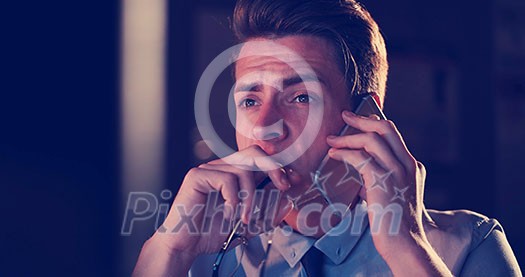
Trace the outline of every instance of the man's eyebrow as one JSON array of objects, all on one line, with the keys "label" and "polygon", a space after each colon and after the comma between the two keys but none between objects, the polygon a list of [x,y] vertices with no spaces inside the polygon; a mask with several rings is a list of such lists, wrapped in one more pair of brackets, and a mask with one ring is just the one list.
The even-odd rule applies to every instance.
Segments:
[{"label": "man's eyebrow", "polygon": [[[283,81],[283,89],[288,87],[291,86],[305,82],[319,82],[324,85],[326,86],[327,84],[323,79],[316,75],[304,74],[302,75],[296,75],[289,77],[285,78]],[[240,84],[236,86],[235,90],[236,92],[241,91],[252,91],[257,89],[263,83],[257,82],[252,82],[250,83]]]},{"label": "man's eyebrow", "polygon": [[252,91],[261,85],[262,84],[258,82],[254,82],[252,83],[248,83],[236,85],[235,90],[235,92],[246,91]]},{"label": "man's eyebrow", "polygon": [[305,82],[311,82],[309,81],[319,82],[324,85],[326,85],[326,84],[323,79],[316,75],[310,74],[301,74],[303,75],[298,75],[287,78],[283,80],[283,88],[285,88],[293,85],[298,84]]}]

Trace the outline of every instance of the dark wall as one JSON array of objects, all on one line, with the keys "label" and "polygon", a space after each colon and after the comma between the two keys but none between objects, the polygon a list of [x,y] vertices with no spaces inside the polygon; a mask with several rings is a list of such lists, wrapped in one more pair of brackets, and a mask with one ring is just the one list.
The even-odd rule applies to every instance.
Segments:
[{"label": "dark wall", "polygon": [[0,169],[1,205],[3,215],[1,237],[0,276],[113,276],[116,259],[118,188],[118,76],[119,4],[109,1],[72,2],[68,1],[7,1],[1,5],[0,25],[2,36],[0,47]]}]

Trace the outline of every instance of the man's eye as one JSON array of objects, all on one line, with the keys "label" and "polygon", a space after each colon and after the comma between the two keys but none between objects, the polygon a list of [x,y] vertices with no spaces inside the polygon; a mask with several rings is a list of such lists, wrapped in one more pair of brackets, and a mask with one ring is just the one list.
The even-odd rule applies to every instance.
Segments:
[{"label": "man's eye", "polygon": [[293,100],[294,102],[303,103],[310,103],[312,99],[311,98],[308,94],[303,94],[296,96]]},{"label": "man's eye", "polygon": [[248,99],[250,98],[246,99],[245,99],[240,102],[239,106],[242,107],[246,108],[256,106],[257,104],[256,100],[252,99]]}]

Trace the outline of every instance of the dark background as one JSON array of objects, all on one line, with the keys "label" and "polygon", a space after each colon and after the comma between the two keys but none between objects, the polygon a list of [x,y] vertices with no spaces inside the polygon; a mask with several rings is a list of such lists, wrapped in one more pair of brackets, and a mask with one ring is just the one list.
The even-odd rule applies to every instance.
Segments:
[{"label": "dark background", "polygon": [[[120,12],[119,2],[105,1],[73,2],[69,1],[9,3],[0,8],[1,45],[0,60],[0,184],[4,217],[1,235],[0,276],[69,275],[86,276],[128,275],[132,265],[123,264],[119,232],[122,219],[119,208],[120,177],[119,144]],[[363,2],[378,22],[385,36],[391,65],[385,112],[396,122],[414,155],[426,165],[428,173],[426,200],[427,208],[448,209],[470,209],[498,219],[503,224],[508,238],[520,262],[525,258],[524,225],[521,220],[525,190],[523,172],[525,149],[525,39],[525,4],[519,1],[368,1]],[[193,137],[193,92],[202,71],[215,55],[231,45],[226,17],[232,10],[233,1],[202,0],[198,1],[169,1],[168,10],[167,102],[168,116],[166,186],[175,191],[188,168],[199,160],[191,151],[198,138]],[[138,253],[123,253],[133,259]]]}]

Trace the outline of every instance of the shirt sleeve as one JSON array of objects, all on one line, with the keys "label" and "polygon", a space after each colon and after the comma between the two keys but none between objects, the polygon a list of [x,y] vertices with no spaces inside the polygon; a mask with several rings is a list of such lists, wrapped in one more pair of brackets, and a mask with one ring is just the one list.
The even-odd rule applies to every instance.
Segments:
[{"label": "shirt sleeve", "polygon": [[522,276],[518,263],[501,226],[495,219],[487,219],[476,224],[473,234],[470,251],[464,263],[460,276]]}]

